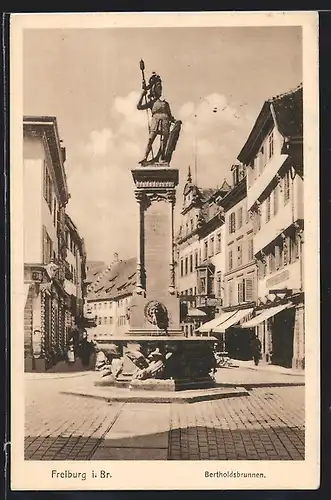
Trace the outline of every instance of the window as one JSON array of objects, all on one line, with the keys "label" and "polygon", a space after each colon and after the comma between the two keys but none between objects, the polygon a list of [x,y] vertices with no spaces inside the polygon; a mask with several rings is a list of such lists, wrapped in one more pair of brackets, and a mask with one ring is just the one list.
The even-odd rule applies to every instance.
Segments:
[{"label": "window", "polygon": [[258,232],[261,228],[261,212],[258,210],[256,213],[256,228]]},{"label": "window", "polygon": [[235,214],[233,211],[230,215],[229,222],[229,232],[230,234],[235,232],[236,231],[236,227]]},{"label": "window", "polygon": [[233,302],[233,284],[234,283],[230,282],[228,284],[228,305],[231,306]]},{"label": "window", "polygon": [[266,222],[268,222],[270,221],[271,213],[271,200],[270,195],[269,195],[266,200]]},{"label": "window", "polygon": [[282,260],[283,250],[282,246],[278,245],[276,245],[275,250],[275,266],[277,271],[280,267],[282,267]]},{"label": "window", "polygon": [[199,294],[206,294],[206,277],[201,277],[199,281]]},{"label": "window", "polygon": [[217,272],[216,281],[216,296],[220,298],[221,296],[222,298],[222,277],[221,272]]},{"label": "window", "polygon": [[230,250],[228,255],[229,257],[229,270],[232,270],[233,266],[233,254],[232,250]]},{"label": "window", "polygon": [[269,268],[269,272],[272,273],[275,271],[275,256],[274,251],[275,250],[271,251],[269,255],[268,254]]},{"label": "window", "polygon": [[266,164],[266,154],[264,145],[263,145],[260,150],[259,155],[259,174],[261,174]]},{"label": "window", "polygon": [[237,247],[237,266],[241,266],[242,264],[242,244],[239,244]]},{"label": "window", "polygon": [[285,240],[283,247],[283,265],[286,266],[289,262],[289,239],[288,236]]},{"label": "window", "polygon": [[57,215],[57,202],[56,198],[54,198],[53,207],[53,224],[55,227],[56,229]]},{"label": "window", "polygon": [[254,259],[254,255],[253,242],[253,238],[250,238],[248,241],[248,261],[250,261]]},{"label": "window", "polygon": [[183,276],[184,274],[184,262],[183,257],[180,261],[180,275]]},{"label": "window", "polygon": [[206,239],[204,242],[204,260],[207,260],[208,256],[208,242]]},{"label": "window", "polygon": [[109,317],[109,323],[110,325],[113,324],[113,317]]},{"label": "window", "polygon": [[218,232],[216,236],[216,250],[215,252],[216,254],[221,252],[221,232]]},{"label": "window", "polygon": [[272,130],[268,138],[268,157],[269,159],[273,156],[274,152],[274,135]]},{"label": "window", "polygon": [[98,309],[101,309],[101,302],[99,302],[98,305]]},{"label": "window", "polygon": [[258,260],[257,262],[258,270],[258,278],[261,279],[264,277],[264,262],[262,260]]},{"label": "window", "polygon": [[276,185],[274,190],[273,193],[273,214],[276,215],[278,211],[278,185]]},{"label": "window", "polygon": [[194,272],[193,271],[193,254],[190,254],[189,258],[190,262],[190,273]]},{"label": "window", "polygon": [[240,303],[244,302],[245,292],[245,280],[240,280],[237,285],[238,296],[237,300],[239,304]]},{"label": "window", "polygon": [[96,303],[92,304],[94,305],[94,310],[96,310],[97,306],[97,304]]},{"label": "window", "polygon": [[245,281],[245,292],[244,299],[246,302],[250,302],[254,300],[254,279],[252,278],[246,278]]},{"label": "window", "polygon": [[245,278],[238,281],[237,286],[237,291],[238,303],[246,302],[250,302],[254,300],[253,293],[253,278]]},{"label": "window", "polygon": [[283,182],[284,182],[284,203],[285,205],[288,201],[290,197],[290,183],[289,172],[286,172]]},{"label": "window", "polygon": [[44,162],[44,175],[43,190],[43,194],[46,201],[49,207],[50,211],[52,211],[52,207],[53,191],[51,178],[48,171],[46,162]]},{"label": "window", "polygon": [[43,227],[43,264],[47,264],[52,260],[53,256],[53,243],[44,225]]},{"label": "window", "polygon": [[243,209],[241,206],[238,211],[238,229],[240,229],[242,227],[243,223]]},{"label": "window", "polygon": [[188,257],[185,257],[185,275],[189,274],[188,273]]},{"label": "window", "polygon": [[98,317],[98,324],[101,325],[102,319],[101,317]]},{"label": "window", "polygon": [[198,255],[198,250],[196,250],[195,253],[195,268],[197,268],[199,264]]},{"label": "window", "polygon": [[104,317],[104,324],[107,324],[108,322],[108,318],[106,317]]},{"label": "window", "polygon": [[194,222],[192,218],[190,221],[190,225],[191,233],[194,229]]},{"label": "window", "polygon": [[289,262],[291,262],[291,263],[295,261],[297,257],[297,243],[295,235],[290,237],[289,252]]},{"label": "window", "polygon": [[210,246],[209,255],[212,256],[214,255],[214,237],[211,237],[210,242]]}]

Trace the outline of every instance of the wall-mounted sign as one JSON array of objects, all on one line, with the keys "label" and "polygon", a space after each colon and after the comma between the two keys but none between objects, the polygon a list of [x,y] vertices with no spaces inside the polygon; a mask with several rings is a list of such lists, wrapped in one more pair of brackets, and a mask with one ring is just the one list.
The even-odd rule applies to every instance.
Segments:
[{"label": "wall-mounted sign", "polygon": [[33,331],[32,343],[32,347],[33,353],[34,358],[40,358],[42,351],[42,335],[40,330],[38,329],[37,329]]},{"label": "wall-mounted sign", "polygon": [[274,286],[280,283],[289,279],[290,275],[289,270],[285,270],[283,271],[277,275],[271,278],[266,281],[266,286],[269,288]]}]

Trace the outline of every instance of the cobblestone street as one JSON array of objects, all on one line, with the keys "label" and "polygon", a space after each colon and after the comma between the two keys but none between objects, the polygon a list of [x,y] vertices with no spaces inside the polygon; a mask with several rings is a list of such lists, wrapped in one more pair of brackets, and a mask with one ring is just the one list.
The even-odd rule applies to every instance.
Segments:
[{"label": "cobblestone street", "polygon": [[262,387],[251,388],[249,396],[186,404],[166,404],[122,403],[110,404],[105,401],[63,394],[59,391],[86,386],[90,379],[90,374],[52,378],[48,374],[36,379],[27,379],[26,385],[25,458],[31,460],[204,460],[212,459],[229,460],[304,460],[304,386]]}]

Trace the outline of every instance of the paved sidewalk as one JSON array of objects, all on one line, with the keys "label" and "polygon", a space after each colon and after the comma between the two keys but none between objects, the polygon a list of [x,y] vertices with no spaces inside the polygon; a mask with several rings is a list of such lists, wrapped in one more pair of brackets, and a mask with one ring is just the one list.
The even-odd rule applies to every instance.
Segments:
[{"label": "paved sidewalk", "polygon": [[264,362],[261,362],[256,366],[252,360],[249,361],[233,360],[234,364],[241,368],[270,372],[275,374],[277,373],[286,375],[291,376],[304,377],[304,370],[293,369],[291,368],[287,368],[277,365],[268,364]]},{"label": "paved sidewalk", "polygon": [[[104,401],[61,394],[61,391],[83,388],[93,384],[95,373],[58,378],[40,377],[34,379],[26,377],[25,459],[30,460],[204,460],[210,459],[229,460],[304,460],[304,387],[297,386],[277,387],[257,387],[250,390],[250,396],[187,404],[150,404],[120,403],[110,404]],[[236,369],[237,374],[243,376],[257,373],[251,370]]]}]

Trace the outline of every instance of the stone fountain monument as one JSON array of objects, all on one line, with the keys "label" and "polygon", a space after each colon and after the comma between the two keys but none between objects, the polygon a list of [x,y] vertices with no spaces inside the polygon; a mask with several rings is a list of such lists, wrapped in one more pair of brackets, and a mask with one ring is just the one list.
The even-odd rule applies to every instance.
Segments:
[{"label": "stone fountain monument", "polygon": [[[97,385],[109,385],[126,386],[135,389],[164,390],[169,391],[213,386],[214,382],[210,374],[215,366],[213,351],[214,338],[186,337],[180,327],[179,299],[175,288],[174,249],[174,210],[176,199],[176,189],[179,179],[179,170],[169,166],[181,131],[181,123],[173,117],[169,104],[161,99],[162,91],[162,82],[160,76],[153,73],[147,85],[144,76],[144,65],[142,60],[140,66],[142,71],[143,89],[137,108],[152,114],[149,123],[149,136],[144,158],[132,172],[134,187],[134,193],[137,203],[137,223],[138,227],[136,285],[129,312],[130,326],[126,335],[112,338],[112,348],[104,351],[114,367],[111,374],[96,382]],[[160,138],[158,151],[154,156],[153,147],[156,137]]]}]

